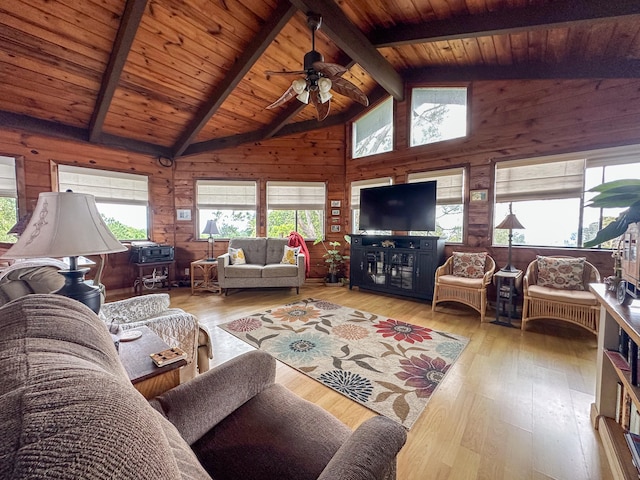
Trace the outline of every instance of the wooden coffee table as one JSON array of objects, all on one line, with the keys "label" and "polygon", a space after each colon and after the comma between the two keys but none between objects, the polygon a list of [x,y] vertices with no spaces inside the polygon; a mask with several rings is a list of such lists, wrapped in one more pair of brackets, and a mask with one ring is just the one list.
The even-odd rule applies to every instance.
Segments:
[{"label": "wooden coffee table", "polygon": [[120,358],[134,387],[147,399],[151,399],[178,385],[180,381],[180,368],[188,364],[186,360],[181,360],[162,367],[157,367],[150,358],[150,354],[160,352],[171,347],[145,325],[134,329],[142,331],[142,336],[136,340],[124,342],[120,342],[119,347]]}]

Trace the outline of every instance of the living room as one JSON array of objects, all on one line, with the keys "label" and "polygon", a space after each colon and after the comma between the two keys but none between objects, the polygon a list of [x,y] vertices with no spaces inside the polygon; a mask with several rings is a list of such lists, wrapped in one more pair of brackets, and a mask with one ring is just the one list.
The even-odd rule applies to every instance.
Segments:
[{"label": "living room", "polygon": [[[326,184],[325,240],[343,241],[344,233],[357,233],[353,225],[352,182],[389,178],[392,184],[407,183],[411,174],[457,169],[464,171],[462,241],[446,244],[446,256],[457,250],[488,252],[500,267],[507,263],[508,247],[494,242],[495,213],[496,167],[504,162],[573,154],[640,145],[640,80],[634,75],[610,70],[606,76],[562,75],[475,79],[436,82],[414,76],[406,83],[403,100],[393,102],[393,148],[389,152],[353,159],[353,124],[361,114],[340,123],[317,122],[310,105],[301,116],[303,122],[314,122],[313,129],[245,142],[179,157],[169,162],[157,154],[81,140],[88,131],[88,121],[65,122],[83,132],[77,136],[51,128],[61,103],[52,98],[34,105],[9,100],[12,95],[29,95],[5,85],[0,106],[0,154],[15,160],[19,217],[32,212],[40,193],[58,189],[58,166],[73,166],[145,176],[148,182],[148,239],[175,247],[175,280],[181,279],[192,261],[207,257],[207,243],[198,214],[197,181],[202,180],[256,182],[256,236],[267,236],[267,182],[318,182]],[[555,322],[533,323],[527,332],[480,324],[476,313],[452,306],[432,315],[428,303],[340,288],[330,294],[321,283],[326,273],[322,247],[308,240],[312,269],[299,297],[328,298],[341,304],[472,337],[469,351],[436,395],[401,453],[398,478],[611,478],[606,459],[589,422],[589,404],[593,401],[596,337],[588,332]],[[467,88],[468,122],[465,137],[428,145],[410,146],[411,89],[444,85]],[[242,291],[227,297],[215,295],[190,295],[188,287],[171,289],[172,303],[194,313],[216,333],[215,325],[297,299],[290,289]],[[311,379],[280,365],[277,378],[296,393],[323,406],[353,427],[370,414],[367,410],[315,385]],[[538,255],[584,256],[605,277],[614,273],[610,250],[515,244],[511,262],[522,271]],[[109,254],[102,279],[109,300],[131,295],[136,274],[129,261],[128,252]],[[219,333],[214,334],[214,364],[245,351],[247,345]],[[227,238],[215,238],[215,257],[227,251]],[[338,222],[331,221],[331,202],[339,202]],[[93,96],[78,115],[89,118]],[[555,424],[574,423],[559,437]],[[448,400],[457,402],[455,409],[444,413]],[[155,118],[145,138],[153,140]],[[111,127],[110,133],[126,131],[126,126]],[[308,38],[300,38],[301,49],[307,51]],[[166,126],[157,127],[158,138],[166,134]],[[274,99],[263,96],[261,109]],[[178,211],[189,211],[188,218],[178,218]],[[472,192],[482,192],[481,200],[472,199]],[[157,143],[174,145],[168,136]],[[526,399],[514,392],[519,389],[527,391]],[[553,216],[554,212],[546,210],[540,216]],[[594,64],[603,58],[594,53]],[[498,386],[500,377],[510,381]],[[471,421],[484,416],[492,420]],[[561,463],[568,449],[567,464]],[[469,384],[462,391],[461,380]],[[217,128],[225,121],[216,119]]]}]

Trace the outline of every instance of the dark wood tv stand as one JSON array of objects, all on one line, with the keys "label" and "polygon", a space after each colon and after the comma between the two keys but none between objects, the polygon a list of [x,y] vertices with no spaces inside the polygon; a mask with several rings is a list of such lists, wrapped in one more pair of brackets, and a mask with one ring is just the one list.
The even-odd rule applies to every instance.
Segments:
[{"label": "dark wood tv stand", "polygon": [[377,235],[351,235],[350,280],[350,288],[357,287],[368,290],[429,300],[433,299],[434,282],[435,272],[438,266],[444,263],[444,241],[438,237],[415,236]]}]

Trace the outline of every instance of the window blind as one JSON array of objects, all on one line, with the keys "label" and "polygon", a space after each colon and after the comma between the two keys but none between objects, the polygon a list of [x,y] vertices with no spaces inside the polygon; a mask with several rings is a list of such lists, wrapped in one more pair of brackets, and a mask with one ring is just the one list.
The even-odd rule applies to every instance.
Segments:
[{"label": "window blind", "polygon": [[256,198],[256,182],[252,181],[236,181],[214,180],[198,180],[196,184],[198,207],[202,209],[248,210],[255,210],[257,205]]},{"label": "window blind", "polygon": [[11,157],[0,156],[0,197],[4,197],[17,198],[17,186],[15,166],[15,159]]},{"label": "window blind", "polygon": [[365,188],[370,188],[391,185],[391,177],[384,177],[382,178],[371,179],[365,180],[355,181],[351,183],[351,209],[360,209],[360,191]]},{"label": "window blind", "polygon": [[500,162],[496,164],[496,176],[495,191],[497,203],[528,200],[540,200],[570,198],[580,197],[583,189],[585,158],[560,160],[535,158],[531,159]]},{"label": "window blind", "polygon": [[94,195],[97,203],[125,203],[133,205],[148,205],[148,176],[64,165],[58,165],[58,177],[59,191],[63,192],[69,189],[74,192]]},{"label": "window blind", "polygon": [[464,172],[464,168],[456,168],[437,171],[412,173],[408,175],[408,183],[414,183],[432,181],[437,181],[437,192],[436,194],[437,204],[457,205],[463,203],[463,194]]},{"label": "window blind", "polygon": [[326,202],[326,185],[322,182],[267,182],[267,206],[269,210],[324,210]]}]

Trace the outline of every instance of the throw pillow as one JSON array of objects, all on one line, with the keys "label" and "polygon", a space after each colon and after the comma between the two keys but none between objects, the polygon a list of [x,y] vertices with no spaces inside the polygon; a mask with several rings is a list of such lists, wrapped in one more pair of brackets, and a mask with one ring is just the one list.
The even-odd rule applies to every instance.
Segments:
[{"label": "throw pillow", "polygon": [[484,276],[484,272],[487,252],[478,253],[464,252],[453,252],[453,276],[472,278],[481,278]]},{"label": "throw pillow", "polygon": [[300,247],[291,247],[285,244],[284,249],[284,253],[280,264],[290,264],[295,265],[297,262],[297,256],[300,251]]},{"label": "throw pillow", "polygon": [[559,289],[576,290],[584,290],[583,278],[584,264],[587,257],[567,258],[560,258],[537,256],[538,275],[537,280],[537,285]]},{"label": "throw pillow", "polygon": [[237,265],[246,264],[246,260],[244,252],[242,248],[235,249],[230,247],[229,250],[230,258],[232,266],[233,265]]}]

